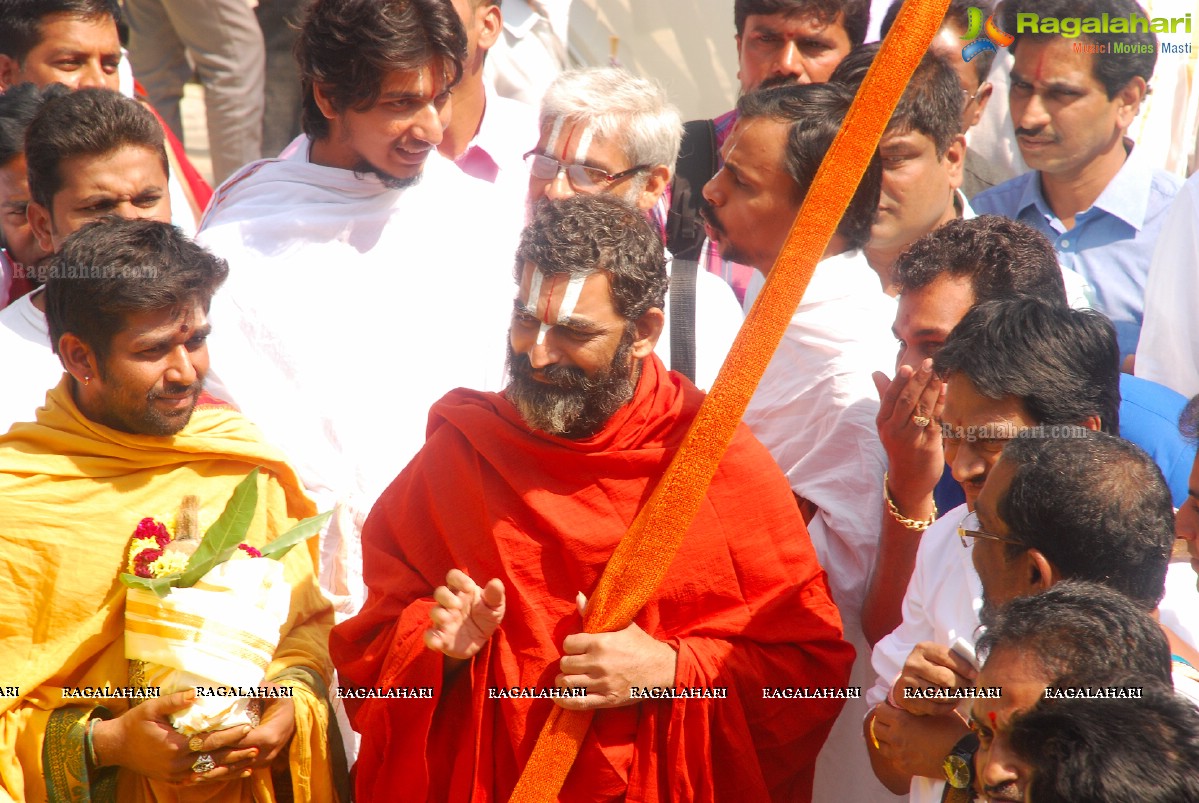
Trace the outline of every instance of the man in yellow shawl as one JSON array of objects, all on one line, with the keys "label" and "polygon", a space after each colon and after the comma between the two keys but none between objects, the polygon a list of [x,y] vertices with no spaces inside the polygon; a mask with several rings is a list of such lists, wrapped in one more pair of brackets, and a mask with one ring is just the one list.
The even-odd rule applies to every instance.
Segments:
[{"label": "man in yellow shawl", "polygon": [[[274,801],[333,801],[340,797],[333,758],[342,748],[330,721],[326,690],[331,674],[327,646],[333,615],[316,584],[316,538],[283,557],[284,575],[291,588],[290,611],[262,683],[291,687],[291,696],[266,700],[259,723],[185,737],[172,729],[168,715],[191,705],[193,690],[146,700],[76,698],[72,689],[134,687],[125,653],[125,588],[117,576],[126,569],[131,537],[144,516],[167,520],[186,494],[200,498],[200,519],[217,517],[239,481],[260,466],[258,508],[245,543],[260,546],[315,511],[283,455],[262,441],[257,429],[232,408],[204,394],[209,302],[229,271],[226,265],[164,222],[108,218],[72,234],[55,260],[46,292],[51,340],[66,370],[32,423],[16,424],[0,441],[0,688],[9,687],[0,702],[0,801]],[[196,642],[204,642],[204,624],[200,622]]]}]

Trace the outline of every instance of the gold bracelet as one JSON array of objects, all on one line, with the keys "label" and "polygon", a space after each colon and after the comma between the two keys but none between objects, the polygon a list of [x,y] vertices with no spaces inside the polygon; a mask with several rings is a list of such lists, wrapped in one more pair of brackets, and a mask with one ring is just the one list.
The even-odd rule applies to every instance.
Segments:
[{"label": "gold bracelet", "polygon": [[892,518],[907,529],[915,531],[924,531],[936,521],[938,513],[935,503],[933,512],[931,517],[925,520],[920,520],[904,517],[899,511],[890,494],[888,484],[889,473],[885,472],[883,489],[885,502],[889,513]]}]

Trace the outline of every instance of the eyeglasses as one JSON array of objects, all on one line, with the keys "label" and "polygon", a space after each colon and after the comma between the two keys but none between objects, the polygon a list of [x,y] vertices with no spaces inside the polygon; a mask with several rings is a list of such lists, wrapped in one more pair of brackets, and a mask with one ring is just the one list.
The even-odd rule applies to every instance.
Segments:
[{"label": "eyeglasses", "polygon": [[523,156],[528,165],[532,176],[541,180],[553,180],[564,172],[572,188],[579,193],[596,192],[621,179],[648,169],[653,165],[642,164],[614,174],[608,173],[602,169],[579,164],[567,164],[545,155],[530,151]]},{"label": "eyeglasses", "polygon": [[963,88],[961,91],[966,96],[966,100],[963,105],[963,107],[967,106],[974,102],[983,89],[989,86],[989,82],[983,81],[979,86],[977,90],[972,94],[967,89]]},{"label": "eyeglasses", "polygon": [[978,516],[976,512],[970,512],[958,525],[958,534],[964,548],[970,548],[973,542],[967,539],[979,539],[990,540],[1023,547],[1027,546],[1020,541],[1009,537],[998,535],[981,530]]}]

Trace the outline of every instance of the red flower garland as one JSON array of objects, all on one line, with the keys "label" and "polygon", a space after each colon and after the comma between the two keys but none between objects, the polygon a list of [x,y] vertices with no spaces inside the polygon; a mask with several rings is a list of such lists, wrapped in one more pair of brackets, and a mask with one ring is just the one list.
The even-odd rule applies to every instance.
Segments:
[{"label": "red flower garland", "polygon": [[154,539],[160,548],[164,547],[172,540],[166,526],[152,518],[148,517],[142,519],[137,526],[134,534],[134,538],[139,539],[145,539],[150,538]]},{"label": "red flower garland", "polygon": [[162,556],[164,550],[161,548],[148,548],[140,551],[134,558],[134,574],[139,577],[148,578],[154,577],[150,569],[150,564]]}]

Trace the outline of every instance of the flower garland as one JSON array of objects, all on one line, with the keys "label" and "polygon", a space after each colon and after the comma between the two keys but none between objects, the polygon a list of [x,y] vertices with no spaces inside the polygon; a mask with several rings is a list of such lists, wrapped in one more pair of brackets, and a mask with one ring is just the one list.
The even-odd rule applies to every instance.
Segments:
[{"label": "flower garland", "polygon": [[[187,552],[167,549],[175,540],[171,529],[153,517],[145,517],[138,524],[133,533],[128,554],[128,571],[135,576],[143,578],[156,578],[182,573],[188,565],[189,556]],[[252,559],[262,557],[262,553],[256,548],[241,542],[237,547]]]}]

